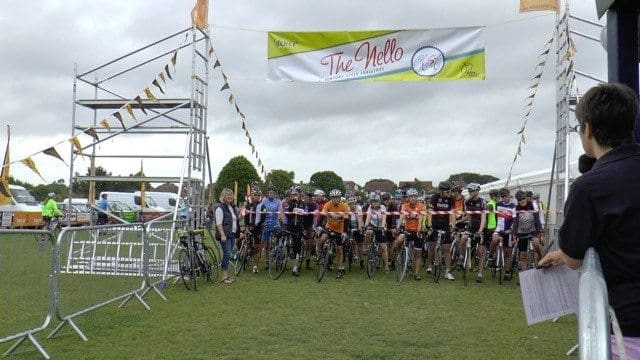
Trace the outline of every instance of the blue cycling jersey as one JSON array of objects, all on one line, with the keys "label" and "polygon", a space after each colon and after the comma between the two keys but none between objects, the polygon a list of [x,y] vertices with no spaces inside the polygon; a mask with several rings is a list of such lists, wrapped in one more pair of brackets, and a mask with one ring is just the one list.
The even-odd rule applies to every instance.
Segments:
[{"label": "blue cycling jersey", "polygon": [[281,200],[276,198],[271,199],[267,197],[262,200],[259,207],[260,211],[257,215],[256,220],[257,223],[261,221],[264,217],[264,227],[274,227],[278,225],[278,213],[281,208]]}]

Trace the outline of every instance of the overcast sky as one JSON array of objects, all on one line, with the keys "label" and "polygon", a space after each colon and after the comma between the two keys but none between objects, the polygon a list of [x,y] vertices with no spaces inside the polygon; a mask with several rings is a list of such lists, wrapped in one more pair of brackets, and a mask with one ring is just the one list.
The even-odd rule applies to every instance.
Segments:
[{"label": "overcast sky", "polygon": [[[469,171],[505,177],[517,146],[522,110],[537,58],[554,29],[555,14],[550,12],[518,13],[518,0],[398,0],[394,1],[294,0],[212,0],[209,15],[213,44],[247,124],[266,169],[294,170],[296,181],[306,181],[315,171],[332,170],[345,179],[362,184],[372,178],[388,178],[396,181],[417,179],[439,181],[453,173]],[[6,140],[4,125],[12,125],[11,160],[19,160],[71,136],[72,94],[74,62],[82,72],[191,25],[189,14],[195,0],[135,1],[105,0],[80,1],[70,0],[27,2],[0,0],[1,47],[0,70],[0,137],[2,150]],[[266,39],[268,31],[314,31],[416,29],[485,26],[486,74],[485,81],[302,83],[266,81]],[[526,131],[527,142],[513,174],[551,166],[556,122],[555,110],[554,57],[550,57]],[[208,133],[211,139],[213,178],[231,157],[243,154],[257,165],[233,107],[226,101],[229,93],[218,92],[223,82],[218,69],[210,75]],[[182,154],[185,141],[159,136],[149,138],[131,137],[106,141],[98,150],[107,153]],[[577,47],[576,68],[600,78],[606,78],[606,54],[599,44],[574,36]],[[132,98],[151,82],[166,58],[149,72],[140,72],[112,85],[121,93]],[[47,182],[69,178],[69,167],[42,153],[32,157]],[[179,176],[180,162],[145,159],[145,173],[150,176]],[[126,175],[139,171],[139,160],[101,160],[97,162],[115,175]],[[596,21],[595,1],[571,1],[572,14]],[[19,163],[11,167],[12,176],[34,183],[44,182]],[[191,54],[183,49],[178,58],[178,75],[188,73]],[[599,37],[599,30],[571,21],[572,28]],[[187,83],[178,81],[168,84],[175,95],[189,88]],[[89,162],[78,159],[75,170],[85,174]],[[78,121],[92,121],[92,113],[78,111]],[[64,157],[69,159],[69,144],[56,146]],[[579,155],[578,138],[574,135],[573,159]],[[581,93],[594,83],[579,79]],[[85,87],[78,96],[85,99],[93,94]],[[174,39],[169,46],[177,46],[182,39]],[[80,141],[89,142],[83,134]]]}]

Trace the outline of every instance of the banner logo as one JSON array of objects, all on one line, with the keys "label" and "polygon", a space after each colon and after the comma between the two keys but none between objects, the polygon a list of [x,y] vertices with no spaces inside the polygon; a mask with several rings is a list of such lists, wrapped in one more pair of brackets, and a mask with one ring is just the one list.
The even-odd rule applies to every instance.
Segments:
[{"label": "banner logo", "polygon": [[436,75],[444,68],[445,60],[444,54],[438,48],[431,46],[426,46],[417,50],[414,54],[411,61],[412,67],[415,73],[422,76],[432,76]]}]

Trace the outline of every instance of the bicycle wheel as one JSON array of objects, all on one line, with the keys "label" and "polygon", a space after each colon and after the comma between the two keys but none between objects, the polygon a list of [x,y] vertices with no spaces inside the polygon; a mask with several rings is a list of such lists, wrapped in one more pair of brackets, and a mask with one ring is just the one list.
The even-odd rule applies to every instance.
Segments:
[{"label": "bicycle wheel", "polygon": [[501,285],[503,280],[504,259],[504,253],[502,248],[499,248],[498,253],[498,255],[496,261],[500,264],[496,264],[496,276],[497,274],[499,284]]},{"label": "bicycle wheel", "polygon": [[451,257],[451,262],[450,266],[451,268],[451,272],[455,271],[458,267],[458,261],[461,255],[459,251],[457,242],[453,244],[452,243],[450,251]]},{"label": "bicycle wheel", "polygon": [[351,241],[349,241],[348,244],[345,244],[344,251],[344,259],[346,263],[346,271],[351,272],[353,261],[354,263],[354,257],[352,245]]},{"label": "bicycle wheel", "polygon": [[269,268],[268,270],[270,279],[276,280],[280,277],[286,268],[286,264],[288,259],[286,246],[282,243],[279,243],[270,251]]},{"label": "bicycle wheel", "polygon": [[239,250],[237,255],[238,259],[236,268],[235,269],[235,275],[237,276],[246,268],[247,260],[247,244],[244,240]]},{"label": "bicycle wheel", "polygon": [[367,249],[367,276],[370,278],[374,278],[377,270],[379,259],[379,257],[378,252],[372,242]]},{"label": "bicycle wheel", "polygon": [[206,267],[205,275],[208,282],[213,283],[217,281],[219,269],[219,264],[216,256],[212,249],[208,247],[205,247],[204,252],[204,258],[205,262],[204,263]]},{"label": "bicycle wheel", "polygon": [[436,251],[433,268],[433,273],[434,283],[438,283],[439,280],[441,275],[442,267],[442,251],[440,247],[439,246],[436,250]]},{"label": "bicycle wheel", "polygon": [[323,278],[324,274],[327,269],[329,265],[329,261],[328,248],[327,244],[325,244],[318,255],[318,262],[316,272],[316,280],[319,284]]},{"label": "bicycle wheel", "polygon": [[468,284],[468,276],[471,269],[470,270],[471,264],[471,257],[470,250],[467,248],[465,251],[465,255],[463,261],[463,265],[461,270],[462,272],[463,281],[465,288]]},{"label": "bicycle wheel", "polygon": [[396,258],[396,280],[398,284],[401,283],[405,276],[408,266],[409,253],[409,249],[405,246],[399,251],[399,252]]},{"label": "bicycle wheel", "polygon": [[180,272],[180,275],[185,286],[188,290],[192,290],[192,278],[194,278],[193,274],[193,270],[191,265],[192,263],[187,250],[185,249],[181,249],[178,255],[178,259]]}]

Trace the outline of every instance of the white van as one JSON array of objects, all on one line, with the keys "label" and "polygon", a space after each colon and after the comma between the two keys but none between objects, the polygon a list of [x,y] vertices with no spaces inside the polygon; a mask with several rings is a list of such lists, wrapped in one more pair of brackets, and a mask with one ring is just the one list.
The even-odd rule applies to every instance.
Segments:
[{"label": "white van", "polygon": [[[182,218],[186,218],[188,215],[188,209],[184,199],[180,198],[177,194],[169,192],[157,192],[149,191],[145,193],[145,197],[151,197],[154,199],[158,206],[163,207],[166,211],[173,212],[176,208],[176,203],[178,206],[178,217]],[[140,196],[140,191],[137,191],[133,194]]]},{"label": "white van", "polygon": [[12,198],[12,203],[10,204],[0,205],[0,213],[2,213],[1,227],[24,228],[35,228],[44,225],[44,221],[41,214],[42,208],[40,204],[24,187],[10,184],[9,188]]}]

